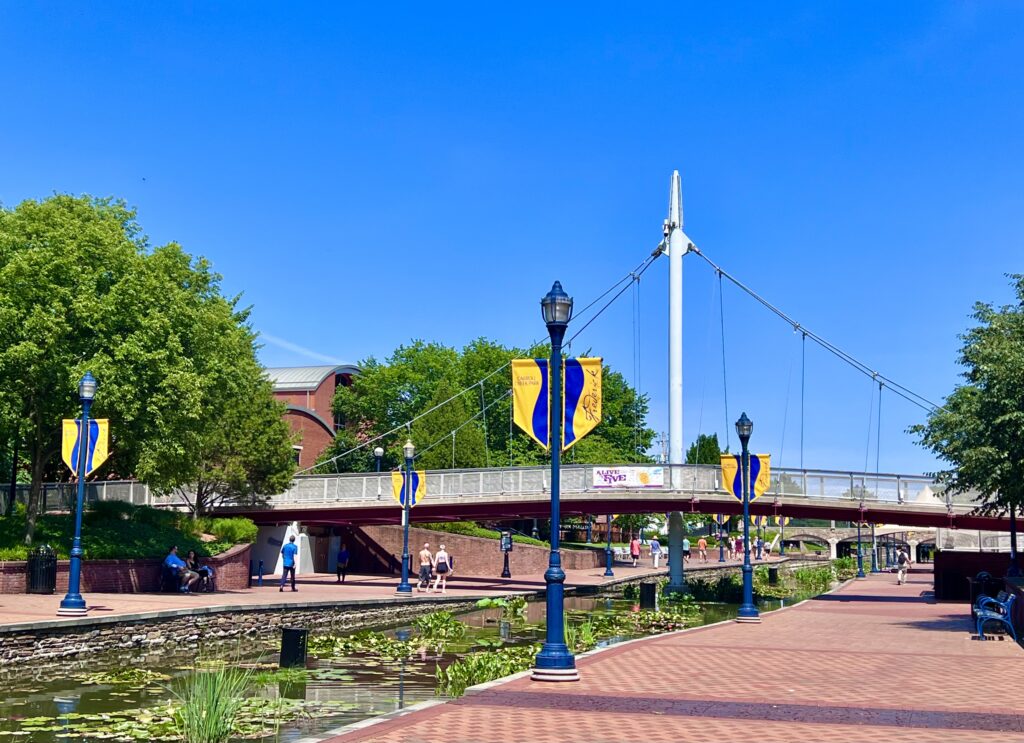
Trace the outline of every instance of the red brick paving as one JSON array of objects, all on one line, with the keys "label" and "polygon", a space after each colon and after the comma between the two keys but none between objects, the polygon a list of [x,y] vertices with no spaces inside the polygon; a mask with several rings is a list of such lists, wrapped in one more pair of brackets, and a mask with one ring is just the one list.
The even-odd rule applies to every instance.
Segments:
[{"label": "red brick paving", "polygon": [[547,685],[522,678],[457,700],[331,739],[335,741],[378,741],[386,743],[518,741],[572,743],[675,741],[775,743],[797,741],[986,743],[1024,741],[1024,651],[1010,640],[975,641],[964,604],[935,604],[930,600],[931,574],[920,572],[900,587],[888,573],[852,583],[834,594],[765,616],[759,625],[724,624],[623,645],[579,660],[580,683]]}]

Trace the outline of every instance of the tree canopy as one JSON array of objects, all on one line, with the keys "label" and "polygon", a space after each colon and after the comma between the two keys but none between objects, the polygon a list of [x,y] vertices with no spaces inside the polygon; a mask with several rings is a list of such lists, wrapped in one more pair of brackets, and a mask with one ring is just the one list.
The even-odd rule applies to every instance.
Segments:
[{"label": "tree canopy", "polygon": [[[545,464],[549,455],[510,424],[510,371],[507,365],[511,359],[547,356],[545,345],[530,349],[508,347],[482,337],[459,349],[432,342],[417,341],[400,347],[383,361],[371,357],[359,363],[362,370],[350,386],[337,389],[333,411],[345,425],[321,460],[343,455],[325,467],[327,471],[368,471],[373,467],[372,446],[345,453],[381,434],[400,429],[380,442],[385,451],[385,465],[392,468],[401,462],[401,448],[410,432],[418,451],[425,452],[416,467],[448,468],[452,466],[451,431],[456,430],[455,467],[474,467]],[[564,462],[608,464],[651,461],[645,453],[650,446],[655,432],[646,425],[648,402],[646,395],[638,395],[621,374],[605,366],[603,370],[603,419],[596,429],[562,456]],[[436,406],[440,407],[411,424],[411,433],[405,424]],[[462,390],[462,394],[447,404],[440,404]]]},{"label": "tree canopy", "polygon": [[1017,303],[996,308],[992,304],[977,302],[972,317],[978,324],[960,336],[962,343],[959,361],[963,368],[964,383],[957,386],[941,407],[931,412],[926,423],[913,428],[921,444],[951,466],[937,474],[939,480],[954,494],[974,490],[980,494],[979,511],[983,513],[1001,513],[1024,506],[1024,275],[1010,275]]},{"label": "tree canopy", "polygon": [[722,452],[716,432],[710,435],[700,434],[687,450],[685,457],[685,464],[699,464],[720,466],[721,460],[721,455],[728,452]]},{"label": "tree canopy", "polygon": [[[227,462],[217,441],[238,431],[239,420],[264,413],[273,402],[269,386],[257,382],[262,373],[255,357],[255,335],[248,324],[248,310],[238,308],[238,298],[225,298],[220,291],[220,278],[203,258],[193,258],[173,243],[151,249],[131,209],[118,200],[57,195],[42,201],[25,201],[13,209],[0,209],[0,432],[7,433],[9,450],[17,444],[29,463],[31,478],[26,541],[31,541],[43,478],[64,479],[67,475],[59,459],[61,419],[80,415],[77,384],[84,372],[91,371],[99,382],[92,415],[111,419],[111,458],[97,475],[146,478],[159,492],[197,482],[208,467],[219,468]],[[274,444],[263,451],[279,476],[274,485],[291,476],[289,431],[278,424],[265,433]],[[241,437],[234,446],[249,446],[254,439]],[[251,483],[268,482],[258,474]]]}]

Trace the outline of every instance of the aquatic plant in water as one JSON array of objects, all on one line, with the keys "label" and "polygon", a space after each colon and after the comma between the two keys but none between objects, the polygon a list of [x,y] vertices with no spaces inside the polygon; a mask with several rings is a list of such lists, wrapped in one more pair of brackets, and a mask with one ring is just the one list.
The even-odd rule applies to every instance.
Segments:
[{"label": "aquatic plant in water", "polygon": [[182,679],[172,690],[180,706],[174,711],[173,720],[176,729],[187,743],[226,743],[233,733],[237,716],[245,701],[247,691],[251,684],[252,671],[226,667],[218,670],[197,672]]},{"label": "aquatic plant in water", "polygon": [[468,687],[527,670],[532,666],[535,657],[540,649],[540,645],[510,647],[484,652],[471,653],[462,657],[445,667],[438,666],[436,673],[437,685],[436,694],[455,697],[461,696]]}]

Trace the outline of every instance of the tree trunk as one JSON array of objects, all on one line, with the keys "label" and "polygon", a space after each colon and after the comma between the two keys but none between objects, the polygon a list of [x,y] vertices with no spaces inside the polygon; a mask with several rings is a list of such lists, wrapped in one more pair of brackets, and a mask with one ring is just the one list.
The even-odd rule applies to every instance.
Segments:
[{"label": "tree trunk", "polygon": [[12,443],[12,457],[11,480],[9,488],[9,493],[4,515],[8,517],[12,515],[17,492],[17,475],[20,435],[20,423],[16,428]]},{"label": "tree trunk", "polygon": [[40,509],[40,497],[42,489],[45,464],[45,459],[39,454],[41,447],[37,444],[33,446],[32,459],[32,476],[27,507],[24,543],[30,546],[33,541],[35,529]]}]

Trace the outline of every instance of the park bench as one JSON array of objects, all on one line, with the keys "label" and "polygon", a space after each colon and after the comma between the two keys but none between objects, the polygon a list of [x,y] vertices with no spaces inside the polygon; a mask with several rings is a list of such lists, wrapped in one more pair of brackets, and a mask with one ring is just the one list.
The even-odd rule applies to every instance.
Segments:
[{"label": "park bench", "polygon": [[985,639],[983,633],[983,625],[989,621],[994,621],[1004,625],[1015,642],[1017,641],[1015,630],[1013,626],[1011,613],[1013,605],[1016,599],[1016,595],[1002,591],[994,598],[987,596],[980,597],[974,607],[975,611],[977,633],[980,639]]},{"label": "park bench", "polygon": [[619,547],[615,547],[613,553],[613,560],[623,562],[631,559],[628,553],[625,548]]}]

